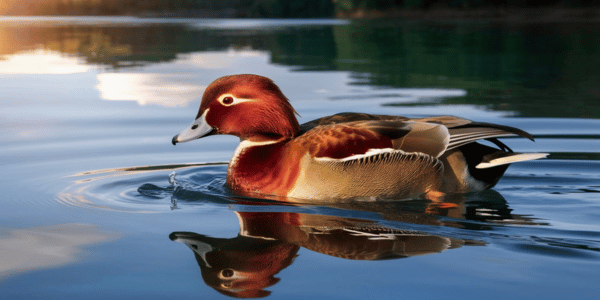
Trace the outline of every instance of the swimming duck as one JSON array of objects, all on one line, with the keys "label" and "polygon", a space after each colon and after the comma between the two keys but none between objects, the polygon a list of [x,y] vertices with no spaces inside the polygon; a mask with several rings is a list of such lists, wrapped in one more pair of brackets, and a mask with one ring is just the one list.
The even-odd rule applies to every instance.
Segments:
[{"label": "swimming duck", "polygon": [[[267,77],[248,74],[221,77],[211,83],[204,92],[199,110],[193,123],[172,139],[173,145],[216,134],[237,135],[241,141],[234,153],[227,170],[226,183],[229,189],[238,194],[251,196],[270,195],[288,201],[345,199],[354,198],[410,198],[424,196],[433,200],[449,193],[463,193],[483,190],[493,187],[504,173],[510,163],[543,158],[546,153],[516,153],[495,138],[505,136],[519,136],[534,140],[530,134],[513,127],[473,121],[453,116],[444,116],[413,119],[399,116],[345,113],[325,117],[300,125],[297,120],[295,110],[275,83]],[[483,139],[490,141],[496,148],[475,142]]]}]

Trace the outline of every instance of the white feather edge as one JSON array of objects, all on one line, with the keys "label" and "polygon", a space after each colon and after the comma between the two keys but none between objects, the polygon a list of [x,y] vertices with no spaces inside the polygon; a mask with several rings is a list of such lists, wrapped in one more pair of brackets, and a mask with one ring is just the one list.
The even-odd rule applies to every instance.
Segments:
[{"label": "white feather edge", "polygon": [[358,154],[339,159],[328,157],[318,157],[314,158],[315,160],[320,161],[347,161],[354,160],[379,154],[381,153],[394,152],[400,152],[404,153],[404,151],[391,148],[372,148],[374,149],[369,149],[366,153],[362,154]]},{"label": "white feather edge", "polygon": [[548,153],[522,153],[524,154],[519,154],[511,156],[494,159],[488,162],[483,162],[476,165],[476,169],[482,169],[489,168],[501,165],[507,164],[524,161],[533,160],[544,158],[550,154]]},{"label": "white feather edge", "polygon": [[[490,162],[484,162],[480,163],[475,167],[478,169],[484,169],[506,164],[539,159],[547,157],[550,153],[524,153],[507,157],[503,157],[491,160]],[[397,152],[406,153],[403,151],[398,149],[388,148],[374,148],[369,150],[363,154],[358,154],[339,159],[328,157],[316,157],[315,160],[320,161],[347,161],[359,159],[383,153],[388,153]],[[242,150],[248,147],[271,144],[278,141],[256,142],[251,142],[246,140],[241,142],[233,156],[233,162]]]}]

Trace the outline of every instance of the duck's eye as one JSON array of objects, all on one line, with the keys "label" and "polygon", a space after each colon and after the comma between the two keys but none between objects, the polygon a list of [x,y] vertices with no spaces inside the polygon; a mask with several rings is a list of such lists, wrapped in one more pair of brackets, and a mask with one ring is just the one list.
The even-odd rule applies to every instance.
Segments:
[{"label": "duck's eye", "polygon": [[194,130],[199,127],[198,126],[196,123],[195,125],[191,126],[191,129]]},{"label": "duck's eye", "polygon": [[219,103],[225,106],[237,105],[238,104],[244,102],[253,101],[255,100],[249,99],[237,98],[233,95],[229,94],[223,94],[225,95],[221,95],[217,100]]},{"label": "duck's eye", "polygon": [[227,96],[228,97],[224,97],[222,101],[223,104],[232,104],[234,100],[233,97]]}]

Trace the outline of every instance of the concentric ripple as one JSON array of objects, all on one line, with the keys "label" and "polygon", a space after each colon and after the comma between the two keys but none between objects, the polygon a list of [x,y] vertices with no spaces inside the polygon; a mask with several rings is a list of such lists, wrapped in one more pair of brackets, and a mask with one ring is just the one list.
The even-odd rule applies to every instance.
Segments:
[{"label": "concentric ripple", "polygon": [[99,170],[79,173],[71,176],[74,180],[72,185],[59,194],[56,199],[60,204],[88,208],[138,213],[154,213],[168,211],[179,208],[183,205],[198,205],[212,203],[231,203],[228,199],[230,195],[224,186],[227,163],[195,163],[171,165],[149,166]]}]

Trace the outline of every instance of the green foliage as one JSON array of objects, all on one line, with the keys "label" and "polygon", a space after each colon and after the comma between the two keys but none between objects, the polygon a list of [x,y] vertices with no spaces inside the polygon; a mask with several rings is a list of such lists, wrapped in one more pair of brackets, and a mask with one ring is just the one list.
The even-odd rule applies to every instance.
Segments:
[{"label": "green foliage", "polygon": [[333,0],[336,10],[342,12],[350,12],[360,10],[382,10],[395,8],[416,9],[426,10],[435,7],[442,7],[464,9],[477,8],[512,7],[516,8],[531,7],[562,7],[566,8],[573,7],[588,7],[600,5],[600,1],[564,0],[471,0],[381,0]]},{"label": "green foliage", "polygon": [[355,4],[356,0],[333,0],[336,10],[346,12],[351,11],[355,9]]},{"label": "green foliage", "polygon": [[322,17],[329,17],[333,15],[334,6],[331,0],[255,0],[247,10],[248,16],[253,17],[280,18],[299,18]]}]

